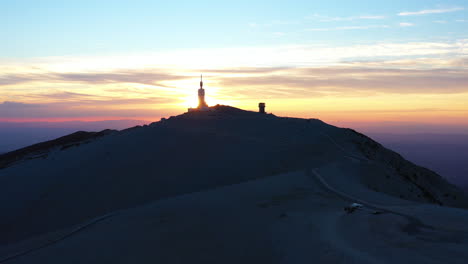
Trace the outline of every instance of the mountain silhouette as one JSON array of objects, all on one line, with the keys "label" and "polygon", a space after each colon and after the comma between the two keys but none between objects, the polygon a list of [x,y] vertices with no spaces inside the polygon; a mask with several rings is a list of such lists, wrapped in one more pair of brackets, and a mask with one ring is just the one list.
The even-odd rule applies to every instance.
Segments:
[{"label": "mountain silhouette", "polygon": [[[324,261],[344,263],[347,258],[360,263],[372,263],[381,257],[397,252],[404,261],[438,261],[427,254],[410,253],[402,244],[407,243],[408,247],[420,245],[425,252],[437,247],[448,255],[453,250],[453,264],[467,256],[452,248],[445,251],[440,243],[468,243],[466,231],[447,231],[462,228],[468,217],[466,210],[456,208],[468,208],[468,200],[464,193],[436,173],[412,163],[366,136],[351,129],[334,127],[319,120],[281,117],[217,105],[206,111],[193,111],[156,122],[119,131],[108,130],[97,133],[80,132],[1,155],[0,160],[0,207],[2,214],[0,221],[0,261],[16,263],[63,263],[68,258],[76,259],[76,263],[155,263],[198,263],[281,262],[292,263],[311,258],[308,254],[317,254]],[[362,204],[364,208],[348,215],[341,209],[353,202]],[[320,255],[327,244],[332,255]],[[305,237],[310,227],[314,231]]]}]

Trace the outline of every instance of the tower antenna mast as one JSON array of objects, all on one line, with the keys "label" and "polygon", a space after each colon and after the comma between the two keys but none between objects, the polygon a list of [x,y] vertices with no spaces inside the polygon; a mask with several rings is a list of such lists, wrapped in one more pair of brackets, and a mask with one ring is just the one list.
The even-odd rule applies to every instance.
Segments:
[{"label": "tower antenna mast", "polygon": [[203,82],[202,73],[201,75],[200,88],[203,88]]}]

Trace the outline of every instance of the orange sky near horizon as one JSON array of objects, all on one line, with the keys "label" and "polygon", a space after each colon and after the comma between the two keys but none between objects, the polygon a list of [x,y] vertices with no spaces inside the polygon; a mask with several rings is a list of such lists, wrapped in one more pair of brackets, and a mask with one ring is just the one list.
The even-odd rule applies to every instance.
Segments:
[{"label": "orange sky near horizon", "polygon": [[[285,47],[281,49],[249,49],[253,56],[239,57],[246,51],[238,50],[189,51],[177,53],[119,57],[50,57],[0,63],[0,122],[45,122],[117,120],[141,120],[149,122],[185,112],[187,108],[196,106],[200,72],[203,73],[206,92],[206,100],[209,105],[222,104],[257,111],[258,102],[266,102],[268,111],[276,115],[306,118],[318,118],[333,124],[352,123],[407,122],[446,125],[468,126],[468,68],[465,63],[468,59],[468,40],[452,44],[457,53],[454,57],[451,45],[437,45],[433,43],[412,43],[395,45],[347,47],[335,52],[344,57],[363,53],[362,49],[379,51],[386,56],[393,52],[405,53],[385,60],[344,62],[331,51],[326,51],[331,60],[314,63],[298,64],[297,60],[312,61],[325,51],[315,47]],[[267,61],[271,56],[278,61]],[[421,56],[421,50],[429,52]],[[257,61],[266,61],[262,66]]]},{"label": "orange sky near horizon", "polygon": [[[285,116],[305,118],[318,118],[330,123],[351,122],[361,123],[386,122],[408,122],[438,124],[442,125],[447,124],[468,125],[468,108],[466,103],[468,99],[468,93],[424,95],[416,94],[403,95],[399,94],[389,94],[371,95],[363,97],[344,97],[324,96],[316,98],[276,98],[272,96],[260,99],[252,98],[230,99],[227,93],[218,94],[221,88],[215,89],[209,86],[209,82],[205,84],[207,96],[207,101],[210,105],[221,104],[229,105],[248,110],[257,111],[258,101],[267,102],[267,111],[279,116]],[[66,102],[54,99],[48,102],[44,100],[36,100],[26,101],[26,104],[57,105],[51,108],[51,112],[46,112],[49,116],[30,117],[34,113],[23,112],[24,116],[6,117],[0,118],[1,122],[52,122],[117,120],[132,119],[150,122],[156,121],[163,117],[181,114],[186,111],[188,107],[196,106],[196,93],[197,87],[195,86],[188,91],[194,94],[182,94],[172,103],[161,105],[146,103],[142,105],[130,103],[126,104],[107,105],[99,106],[99,101],[90,106],[71,100],[71,108],[66,107]],[[125,108],[129,110],[129,114],[121,115],[100,115],[101,112],[125,112]],[[60,109],[68,109],[73,113],[67,116],[56,116]],[[257,97],[262,98],[261,93]],[[75,108],[77,113],[73,112]]]}]

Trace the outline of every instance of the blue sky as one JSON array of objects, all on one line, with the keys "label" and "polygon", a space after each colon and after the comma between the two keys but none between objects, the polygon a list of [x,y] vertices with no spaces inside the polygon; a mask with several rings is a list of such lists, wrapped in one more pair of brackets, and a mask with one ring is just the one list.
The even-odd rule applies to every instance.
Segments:
[{"label": "blue sky", "polygon": [[[18,0],[14,1],[0,0],[0,15],[2,19],[0,26],[0,58],[14,58],[75,55],[130,54],[193,48],[222,48],[282,45],[291,44],[307,44],[337,46],[383,42],[435,41],[451,41],[468,37],[468,2],[459,0],[443,1],[424,0],[400,1],[290,1],[183,1],[31,1]],[[411,12],[415,14],[399,15],[404,12]]]}]

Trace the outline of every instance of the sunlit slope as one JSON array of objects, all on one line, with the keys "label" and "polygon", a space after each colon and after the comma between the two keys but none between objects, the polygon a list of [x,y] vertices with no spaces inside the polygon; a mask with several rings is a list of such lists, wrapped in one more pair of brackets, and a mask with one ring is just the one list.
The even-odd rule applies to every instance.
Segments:
[{"label": "sunlit slope", "polygon": [[142,127],[137,127],[109,134],[91,141],[66,148],[53,148],[46,155],[39,158],[24,160],[0,171],[0,208],[4,216],[0,221],[1,243],[11,242],[76,224],[121,209],[137,206],[150,201],[242,182],[291,171],[310,170],[316,168],[327,168],[332,170],[350,162],[359,165],[351,167],[358,172],[349,174],[350,182],[360,183],[361,188],[368,188],[400,198],[466,208],[467,203],[461,192],[434,173],[405,161],[397,154],[385,149],[368,138],[351,130],[333,127],[315,119],[282,118],[218,105],[210,112],[191,112]]}]

